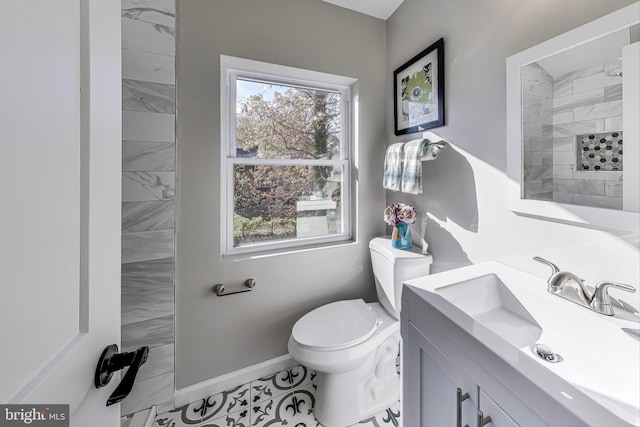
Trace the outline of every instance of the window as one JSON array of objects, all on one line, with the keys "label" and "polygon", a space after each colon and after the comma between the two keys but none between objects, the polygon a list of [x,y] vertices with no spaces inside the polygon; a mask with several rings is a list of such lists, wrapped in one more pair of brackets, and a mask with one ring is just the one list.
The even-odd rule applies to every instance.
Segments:
[{"label": "window", "polygon": [[351,238],[350,195],[351,188],[349,155],[350,141],[350,86],[356,81],[348,78],[235,58],[221,56],[222,164],[222,248],[225,255],[347,240]]}]

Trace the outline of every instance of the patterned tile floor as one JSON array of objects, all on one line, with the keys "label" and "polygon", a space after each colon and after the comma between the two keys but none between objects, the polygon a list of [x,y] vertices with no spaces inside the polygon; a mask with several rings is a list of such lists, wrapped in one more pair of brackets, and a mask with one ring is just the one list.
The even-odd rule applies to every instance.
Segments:
[{"label": "patterned tile floor", "polygon": [[[209,397],[158,415],[155,420],[153,427],[297,427],[324,427],[314,418],[313,411],[315,403],[315,373],[302,366],[298,366],[257,380],[241,386]],[[400,427],[400,403],[398,402],[391,407],[354,425],[358,427]]]}]

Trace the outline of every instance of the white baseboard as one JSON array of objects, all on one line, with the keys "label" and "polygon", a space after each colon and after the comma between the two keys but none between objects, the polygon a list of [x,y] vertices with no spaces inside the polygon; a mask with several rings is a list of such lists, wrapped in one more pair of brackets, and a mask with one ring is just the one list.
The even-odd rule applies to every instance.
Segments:
[{"label": "white baseboard", "polygon": [[242,385],[265,376],[296,366],[298,363],[288,354],[238,370],[180,389],[175,392],[175,407],[179,407],[207,397]]}]

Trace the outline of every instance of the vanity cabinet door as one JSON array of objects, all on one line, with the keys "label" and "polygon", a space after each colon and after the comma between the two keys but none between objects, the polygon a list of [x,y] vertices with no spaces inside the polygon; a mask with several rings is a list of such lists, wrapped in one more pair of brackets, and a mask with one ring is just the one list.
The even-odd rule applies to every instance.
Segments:
[{"label": "vanity cabinet door", "polygon": [[[479,407],[483,414],[484,418],[490,417],[492,421],[486,425],[488,426],[495,427],[515,427],[520,426],[508,415],[481,389],[479,392]],[[535,425],[539,425],[540,420],[534,420],[536,421]]]},{"label": "vanity cabinet door", "polygon": [[[410,323],[409,330],[409,339],[403,341],[404,373],[403,405],[404,409],[404,425],[415,427],[433,427],[452,426],[461,427],[466,426],[475,427],[476,417],[476,410],[478,406],[478,386],[460,370],[420,332]],[[462,399],[458,398],[458,387],[460,391]]]}]

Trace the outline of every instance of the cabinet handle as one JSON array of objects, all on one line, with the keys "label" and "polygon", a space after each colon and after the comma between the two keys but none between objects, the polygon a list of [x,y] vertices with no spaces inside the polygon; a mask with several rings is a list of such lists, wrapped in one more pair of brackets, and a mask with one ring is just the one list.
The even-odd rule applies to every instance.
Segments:
[{"label": "cabinet handle", "polygon": [[[456,427],[462,427],[462,402],[470,398],[470,395],[467,393],[462,394],[462,389],[458,387],[456,391],[457,391],[457,395],[456,416]],[[464,426],[467,427],[469,426]]]},{"label": "cabinet handle", "polygon": [[485,418],[482,411],[478,410],[480,411],[477,411],[477,427],[482,427],[491,422],[492,422],[492,420],[490,416],[489,416]]}]

